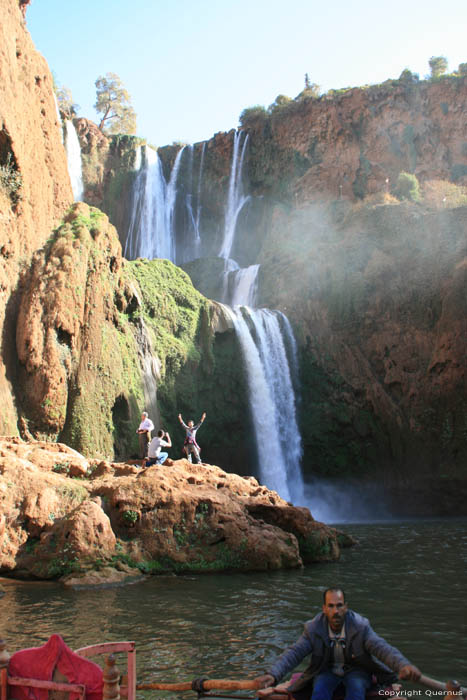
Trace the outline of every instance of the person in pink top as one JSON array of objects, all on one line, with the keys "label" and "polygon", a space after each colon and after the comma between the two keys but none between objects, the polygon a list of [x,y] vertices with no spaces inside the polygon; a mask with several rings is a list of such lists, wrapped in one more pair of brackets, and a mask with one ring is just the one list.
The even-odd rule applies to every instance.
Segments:
[{"label": "person in pink top", "polygon": [[198,464],[201,464],[200,452],[200,448],[196,440],[196,434],[206,417],[206,413],[204,412],[199,422],[195,426],[193,420],[188,421],[188,425],[184,423],[181,414],[178,414],[178,419],[184,429],[185,429],[186,433],[184,444],[184,451],[186,452],[188,461],[192,463],[192,456],[193,454],[195,459]]}]

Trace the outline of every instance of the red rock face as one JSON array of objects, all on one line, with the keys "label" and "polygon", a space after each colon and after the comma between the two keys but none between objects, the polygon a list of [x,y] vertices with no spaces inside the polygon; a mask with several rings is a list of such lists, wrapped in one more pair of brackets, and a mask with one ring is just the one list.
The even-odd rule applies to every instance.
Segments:
[{"label": "red rock face", "polygon": [[[467,109],[467,78],[454,78],[435,82],[424,82],[410,85],[376,86],[366,89],[356,88],[335,97],[325,96],[295,104],[290,108],[272,116],[269,121],[271,147],[275,152],[266,166],[282,176],[274,159],[293,150],[295,162],[300,157],[300,172],[297,172],[290,154],[283,163],[290,179],[290,188],[299,203],[305,203],[342,196],[350,199],[382,191],[393,185],[401,171],[413,172],[420,180],[444,179],[463,184],[467,183],[467,123],[464,115]],[[251,146],[265,137],[264,124],[257,122],[251,126]]]},{"label": "red rock face", "polygon": [[11,368],[13,361],[10,351],[14,341],[11,323],[15,307],[14,295],[21,267],[29,263],[33,251],[43,245],[73,199],[67,168],[66,155],[61,140],[61,129],[54,102],[51,74],[45,60],[35,49],[25,25],[17,0],[0,0],[1,23],[0,30],[0,165],[9,163],[22,177],[19,201],[15,204],[4,189],[0,193],[0,330],[6,341],[0,366],[0,393],[3,409],[0,415],[0,432],[16,432],[16,412],[11,385]]}]

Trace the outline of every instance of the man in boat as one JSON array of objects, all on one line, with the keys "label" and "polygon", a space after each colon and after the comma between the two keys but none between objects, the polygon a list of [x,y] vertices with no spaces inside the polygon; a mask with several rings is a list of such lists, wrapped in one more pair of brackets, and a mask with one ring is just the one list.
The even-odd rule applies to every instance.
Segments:
[{"label": "man in boat", "polygon": [[192,455],[194,456],[197,463],[201,465],[200,448],[196,440],[196,433],[206,418],[206,413],[204,412],[199,422],[195,426],[193,420],[189,420],[188,424],[184,424],[181,414],[178,414],[178,419],[184,429],[185,429],[186,433],[183,449],[187,456],[188,461],[192,463]]},{"label": "man in boat", "polygon": [[342,684],[345,690],[345,700],[363,700],[374,679],[381,685],[389,685],[398,679],[415,681],[420,678],[421,672],[405,658],[402,654],[374,632],[367,619],[347,608],[344,591],[338,588],[329,588],[324,592],[322,612],[306,623],[302,636],[275,661],[266,674],[257,678],[263,688],[270,690],[259,690],[259,697],[267,697],[278,682],[307,656],[311,655],[310,663],[302,675],[289,685],[279,686],[286,691],[296,700],[331,700],[335,690]]},{"label": "man in boat", "polygon": [[161,452],[161,447],[171,447],[172,445],[171,439],[169,433],[162,430],[159,430],[156,437],[152,439],[148,446],[148,456],[144,463],[145,468],[157,464],[162,464],[168,459],[168,452]]},{"label": "man in boat", "polygon": [[146,458],[147,455],[148,445],[151,439],[151,432],[154,428],[154,425],[151,419],[149,419],[147,412],[143,412],[141,416],[141,422],[136,432],[137,432],[139,441],[139,457],[142,459]]}]

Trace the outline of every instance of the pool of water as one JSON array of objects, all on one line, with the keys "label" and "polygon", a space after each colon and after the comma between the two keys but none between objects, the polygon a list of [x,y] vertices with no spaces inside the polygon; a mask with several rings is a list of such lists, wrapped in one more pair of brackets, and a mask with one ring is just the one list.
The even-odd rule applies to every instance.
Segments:
[{"label": "pool of water", "polygon": [[465,637],[467,614],[467,533],[465,520],[424,521],[354,524],[341,527],[357,537],[360,544],[344,551],[339,563],[313,565],[302,570],[267,573],[153,577],[137,585],[109,589],[70,591],[55,583],[33,583],[1,580],[6,593],[0,600],[0,636],[6,640],[8,651],[44,643],[52,633],[59,633],[72,648],[103,641],[136,640],[138,681],[189,680],[202,676],[239,678],[252,677],[264,671],[277,655],[301,634],[303,623],[320,611],[322,590],[335,585],[345,588],[349,607],[370,618],[373,628],[401,651],[427,675],[442,679],[455,678],[467,686],[467,665]]}]

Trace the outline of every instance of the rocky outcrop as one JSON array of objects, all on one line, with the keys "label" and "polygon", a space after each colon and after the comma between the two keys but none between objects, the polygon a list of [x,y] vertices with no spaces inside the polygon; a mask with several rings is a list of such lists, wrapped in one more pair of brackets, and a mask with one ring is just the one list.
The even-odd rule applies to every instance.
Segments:
[{"label": "rocky outcrop", "polygon": [[2,341],[0,368],[0,395],[2,406],[0,417],[0,432],[17,432],[17,408],[15,398],[15,353],[11,339],[14,335],[14,319],[16,308],[16,291],[20,272],[29,265],[33,251],[43,245],[73,199],[67,168],[66,156],[61,140],[61,129],[54,101],[52,77],[45,60],[35,49],[28,32],[17,0],[1,0],[0,5],[2,20],[0,28],[0,164],[2,171],[0,190],[0,330]]},{"label": "rocky outcrop", "polygon": [[[134,466],[86,459],[64,445],[22,441],[16,437],[0,440],[0,494],[2,518],[0,525],[0,572],[22,577],[53,578],[65,576],[68,585],[126,581],[132,570],[154,574],[166,572],[241,570],[263,570],[300,567],[303,562],[334,560],[339,557],[340,547],[351,545],[352,539],[314,520],[306,508],[295,508],[261,485],[253,477],[243,478],[209,465],[192,465],[183,459],[169,466],[140,469]],[[78,482],[71,475],[72,469],[86,470]],[[105,566],[120,570],[121,576],[105,570]]]}]

